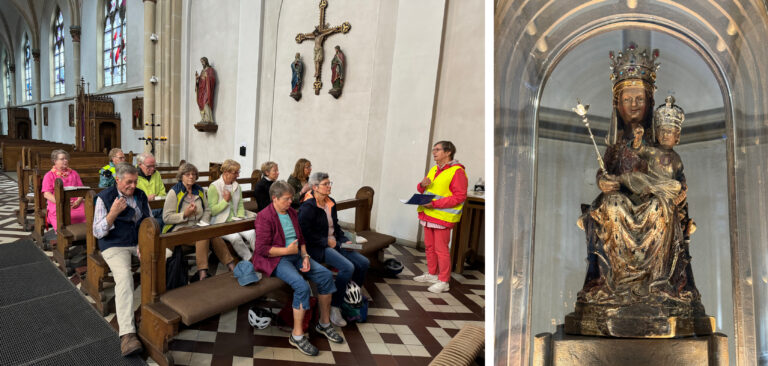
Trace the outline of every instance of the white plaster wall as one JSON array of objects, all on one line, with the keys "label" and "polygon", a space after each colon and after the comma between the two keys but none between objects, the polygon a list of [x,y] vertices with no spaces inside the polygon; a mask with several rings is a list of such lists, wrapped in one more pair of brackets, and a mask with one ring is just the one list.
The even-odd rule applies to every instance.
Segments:
[{"label": "white plaster wall", "polygon": [[[446,37],[446,45],[442,51],[444,70],[438,77],[445,2],[441,0],[422,2],[360,2],[349,0],[329,1],[325,21],[334,26],[348,20],[352,24],[350,33],[331,36],[325,43],[325,60],[322,70],[323,88],[317,96],[313,93],[313,42],[295,43],[295,34],[311,32],[317,22],[318,8],[316,0],[258,3],[230,1],[225,6],[215,1],[184,2],[182,49],[182,156],[201,167],[228,158],[237,158],[246,172],[269,160],[279,163],[282,179],[287,179],[297,159],[304,157],[312,161],[314,171],[328,171],[334,182],[333,195],[340,199],[352,197],[362,185],[371,185],[376,192],[372,224],[376,229],[412,242],[417,240],[418,227],[413,206],[403,206],[397,199],[409,196],[426,170],[433,117],[435,121],[435,139],[452,139],[459,144],[459,159],[473,167],[475,181],[483,172],[483,67],[469,68],[473,74],[459,86],[452,78],[471,62],[482,65],[482,4],[456,3],[446,26],[454,28]],[[194,92],[194,72],[200,69],[200,56],[207,56],[217,72],[214,118],[220,128],[216,134],[199,133],[191,126],[200,119]],[[345,89],[339,100],[330,96],[330,63],[335,45],[339,45],[347,58]],[[296,52],[301,53],[305,66],[303,97],[298,103],[289,97],[291,72],[290,65]],[[459,136],[457,132],[474,123],[476,127],[471,133]],[[238,158],[239,145],[247,145],[247,156]],[[467,49],[481,55],[480,59],[465,55]],[[341,220],[352,221],[351,213],[343,213]],[[195,26],[198,24],[221,24],[216,28]],[[439,76],[445,83],[437,90]]]},{"label": "white plaster wall", "polygon": [[[235,141],[240,142],[241,138],[236,138],[237,115],[236,110],[239,85],[255,82],[247,77],[240,81],[238,73],[238,62],[244,62],[251,67],[257,67],[258,63],[241,58],[241,52],[258,55],[258,33],[241,35],[240,30],[250,29],[248,24],[240,25],[241,20],[259,24],[258,12],[253,10],[256,5],[249,5],[247,1],[230,1],[225,4],[215,0],[204,1],[184,2],[182,6],[183,21],[182,26],[183,32],[187,32],[182,41],[182,58],[183,62],[181,79],[182,91],[182,107],[181,132],[184,136],[182,140],[182,156],[203,170],[207,170],[208,163],[235,157],[234,150]],[[200,120],[200,113],[196,102],[194,73],[203,69],[199,59],[204,56],[208,58],[210,65],[215,69],[217,82],[214,94],[213,118],[218,125],[218,133],[201,133],[192,126]],[[240,36],[247,37],[241,48]],[[247,11],[241,14],[241,6]],[[254,123],[254,121],[243,121],[243,123]]]},{"label": "white plaster wall", "polygon": [[455,158],[465,165],[471,189],[480,177],[485,178],[484,139],[484,98],[485,94],[484,61],[484,3],[480,1],[448,2],[448,10],[442,56],[434,131],[432,141],[451,140],[456,146],[458,151]]},{"label": "white plaster wall", "polygon": [[[599,193],[595,180],[597,165],[592,145],[545,139],[539,139],[537,157],[538,161],[534,269],[532,307],[532,334],[555,331],[555,326],[562,323],[566,314],[573,311],[577,293],[582,287],[587,266],[585,234],[576,225],[582,203],[591,203]],[[702,296],[703,303],[708,314],[716,317],[718,330],[728,335],[730,351],[733,352],[734,338],[730,259],[725,143],[724,139],[685,145],[675,147],[683,159],[689,189],[688,198],[690,214],[699,228],[692,236],[690,249],[695,282]]]}]

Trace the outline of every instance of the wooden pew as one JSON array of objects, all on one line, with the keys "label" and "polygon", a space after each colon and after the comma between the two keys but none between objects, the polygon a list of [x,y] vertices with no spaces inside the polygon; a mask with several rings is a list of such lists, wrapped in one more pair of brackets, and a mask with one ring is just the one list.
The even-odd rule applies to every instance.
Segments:
[{"label": "wooden pew", "polygon": [[383,250],[396,242],[395,238],[389,235],[378,233],[370,229],[370,219],[373,202],[374,190],[368,186],[364,186],[358,190],[354,199],[350,199],[337,201],[336,206],[337,211],[355,208],[355,232],[357,236],[363,236],[369,242],[362,244],[362,248],[359,252],[367,257],[370,261],[370,268],[381,270],[383,266],[382,262],[383,258]]},{"label": "wooden pew", "polygon": [[[86,241],[87,269],[85,281],[81,285],[81,290],[90,296],[95,302],[97,310],[104,316],[113,311],[107,302],[109,301],[104,295],[104,282],[114,282],[107,277],[109,270],[99,251],[96,239],[93,235],[92,230],[88,230],[86,236]],[[93,228],[93,223],[94,209],[96,194],[102,190],[102,188],[92,189],[85,203],[86,222],[87,228]],[[165,200],[153,200],[148,202],[151,209],[163,208]],[[249,178],[238,179],[238,183],[243,184],[248,184],[254,181]]]},{"label": "wooden pew", "polygon": [[38,246],[42,249],[44,249],[43,242],[43,235],[46,228],[47,202],[43,196],[41,191],[42,187],[42,182],[44,175],[47,171],[41,171],[38,169],[32,169],[33,182],[34,204],[33,211],[34,209],[34,226],[32,236]]},{"label": "wooden pew", "polygon": [[28,214],[34,214],[34,207],[30,205],[31,202],[34,198],[34,193],[30,193],[30,189],[32,185],[31,182],[33,175],[32,169],[26,169],[22,167],[22,162],[18,161],[17,166],[18,194],[19,206],[17,213],[17,221],[24,231],[31,231],[33,228],[33,224],[28,219]]},{"label": "wooden pew", "polygon": [[0,143],[0,154],[2,154],[3,168],[6,171],[11,171],[16,168],[17,161],[22,161],[23,156],[22,151],[23,147],[36,146],[51,148],[51,151],[55,149],[63,149],[68,151],[72,151],[74,147],[71,145],[57,143],[41,140],[7,140]]},{"label": "wooden pew", "polygon": [[[264,277],[258,283],[244,287],[239,285],[230,271],[180,288],[166,291],[165,249],[202,239],[218,237],[226,234],[248,230],[254,227],[254,219],[238,221],[164,234],[159,233],[161,229],[153,218],[147,218],[142,223],[139,230],[139,250],[141,254],[141,289],[142,293],[141,320],[139,327],[139,336],[150,356],[160,365],[173,365],[173,360],[168,350],[168,343],[178,332],[179,321],[188,326],[206,318],[226,311],[270,293],[283,290],[290,291],[290,287],[277,277]],[[360,252],[371,260],[372,265],[380,263],[383,249],[395,242],[395,238],[387,235],[376,233],[370,230],[370,212],[373,201],[373,188],[363,187],[356,193],[356,198],[337,202],[337,210],[356,209],[355,227],[358,235],[365,237],[368,241]]]},{"label": "wooden pew", "polygon": [[236,307],[282,288],[290,289],[284,282],[276,277],[266,277],[254,284],[247,286],[240,286],[232,273],[228,272],[166,292],[166,270],[165,249],[172,249],[178,245],[191,243],[197,240],[212,238],[253,228],[255,219],[244,220],[163,234],[155,218],[147,218],[141,223],[139,231],[139,248],[141,260],[141,320],[138,334],[148,354],[160,365],[173,365],[174,361],[168,349],[168,343],[178,332],[179,321],[189,325]]},{"label": "wooden pew", "polygon": [[71,246],[77,244],[85,244],[86,235],[88,228],[86,223],[71,224],[71,208],[70,198],[81,197],[86,198],[89,188],[71,189],[64,189],[63,183],[61,179],[57,178],[54,186],[55,188],[54,195],[56,202],[55,204],[57,213],[57,238],[56,247],[53,252],[53,256],[62,272],[68,274],[69,257],[68,252]]}]

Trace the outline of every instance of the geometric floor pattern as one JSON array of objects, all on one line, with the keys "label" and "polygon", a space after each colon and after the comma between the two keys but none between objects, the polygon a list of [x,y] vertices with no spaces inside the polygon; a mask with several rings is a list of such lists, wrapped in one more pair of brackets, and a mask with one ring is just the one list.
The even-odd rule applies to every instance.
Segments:
[{"label": "geometric floor pattern", "polygon": [[[385,253],[386,258],[396,258],[404,263],[404,271],[396,278],[383,277],[370,271],[362,290],[370,299],[367,323],[352,323],[337,330],[346,341],[342,344],[331,343],[313,330],[309,331],[310,340],[320,351],[319,356],[311,357],[302,354],[288,343],[289,329],[282,329],[274,325],[260,331],[248,325],[247,314],[250,305],[258,305],[270,308],[276,313],[281,304],[267,299],[248,304],[202,321],[190,327],[180,324],[180,332],[168,345],[177,365],[299,365],[322,364],[351,365],[427,365],[466,323],[483,326],[485,305],[484,298],[484,273],[471,269],[464,271],[463,275],[452,273],[449,292],[434,294],[426,290],[430,284],[414,282],[411,278],[427,270],[424,251],[395,243]],[[30,234],[22,231],[15,221],[13,210],[18,208],[17,185],[13,180],[0,173],[0,243],[11,242]],[[113,313],[104,318],[116,329],[117,323]],[[134,293],[136,309],[141,298],[138,283]],[[76,274],[71,277],[72,282],[79,288],[80,276]],[[226,270],[220,265],[217,272]]]}]

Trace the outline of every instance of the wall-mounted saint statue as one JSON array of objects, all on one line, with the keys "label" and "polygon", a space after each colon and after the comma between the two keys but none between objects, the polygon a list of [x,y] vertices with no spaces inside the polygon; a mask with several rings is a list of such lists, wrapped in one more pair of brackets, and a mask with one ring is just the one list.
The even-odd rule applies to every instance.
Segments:
[{"label": "wall-mounted saint statue", "polygon": [[345,72],[345,56],[338,45],[335,48],[335,54],[331,62],[331,67],[332,75],[331,79],[332,85],[332,89],[328,91],[334,98],[338,98],[341,95],[344,84]]},{"label": "wall-mounted saint statue", "polygon": [[216,83],[216,77],[215,70],[210,65],[207,57],[202,57],[200,60],[203,67],[201,73],[195,72],[195,89],[197,102],[201,116],[200,122],[205,123],[214,123],[212,111],[213,111],[214,92]]},{"label": "wall-mounted saint statue", "polygon": [[296,102],[300,100],[302,96],[301,91],[303,84],[303,79],[304,65],[300,57],[300,53],[296,53],[295,59],[291,64],[292,77],[291,82],[291,91],[290,96],[296,100]]}]

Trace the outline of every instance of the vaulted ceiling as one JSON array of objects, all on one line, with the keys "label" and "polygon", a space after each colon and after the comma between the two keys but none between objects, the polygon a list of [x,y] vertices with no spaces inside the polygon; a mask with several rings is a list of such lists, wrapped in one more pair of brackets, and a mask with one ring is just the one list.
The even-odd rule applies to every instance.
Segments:
[{"label": "vaulted ceiling", "polygon": [[48,14],[43,14],[44,9],[52,3],[56,3],[62,10],[69,21],[70,26],[80,24],[81,14],[82,0],[4,0],[0,2],[0,46],[15,55],[18,51],[22,36],[27,31],[32,42],[32,48],[40,48],[40,34],[41,20]]}]

